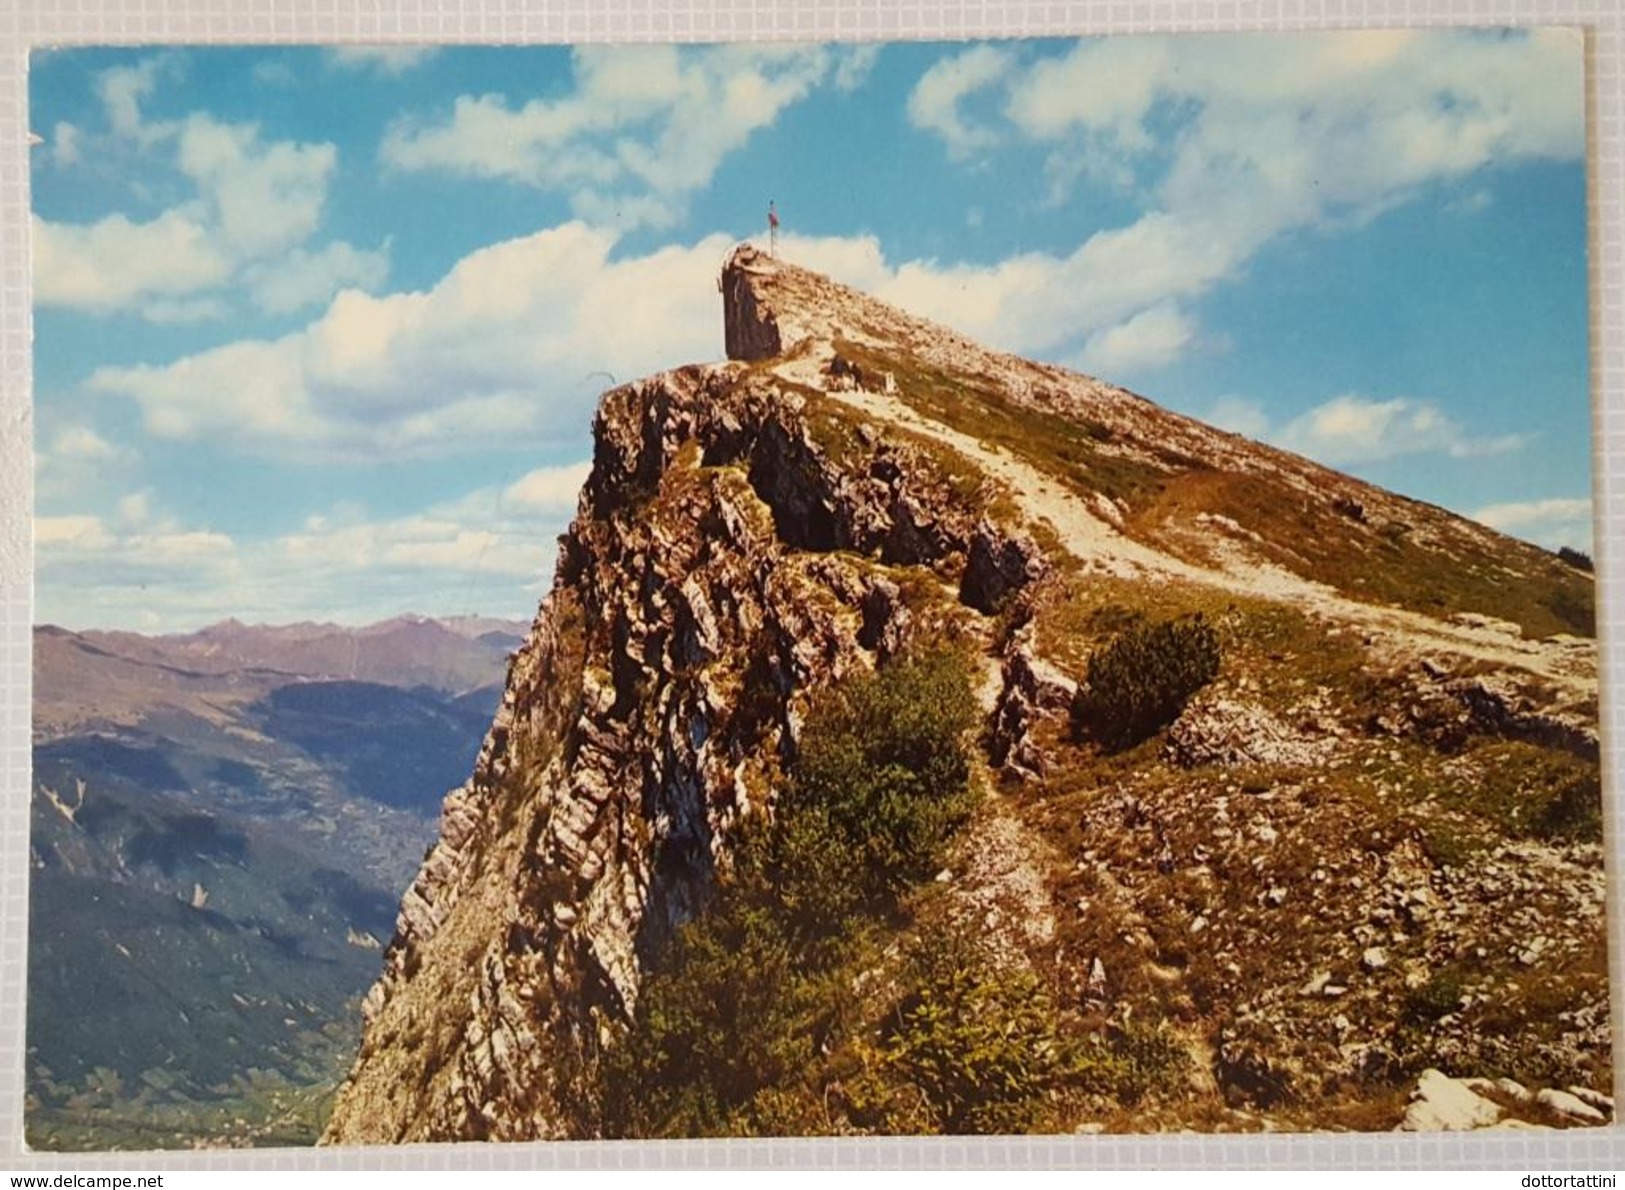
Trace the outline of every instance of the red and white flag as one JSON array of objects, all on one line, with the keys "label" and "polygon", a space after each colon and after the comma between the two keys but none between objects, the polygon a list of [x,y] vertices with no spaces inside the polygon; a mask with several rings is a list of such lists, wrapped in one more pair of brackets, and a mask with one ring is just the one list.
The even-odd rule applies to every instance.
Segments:
[{"label": "red and white flag", "polygon": [[777,229],[779,226],[779,220],[774,208],[774,204],[770,202],[770,206],[768,214],[769,224],[770,228]]}]

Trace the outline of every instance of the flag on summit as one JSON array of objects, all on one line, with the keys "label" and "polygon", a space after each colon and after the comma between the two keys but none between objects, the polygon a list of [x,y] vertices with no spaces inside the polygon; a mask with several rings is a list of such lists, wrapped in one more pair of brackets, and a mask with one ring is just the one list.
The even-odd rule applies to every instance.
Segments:
[{"label": "flag on summit", "polygon": [[779,220],[775,210],[773,202],[770,201],[770,205],[768,214],[769,224],[770,228],[777,229],[779,226]]}]

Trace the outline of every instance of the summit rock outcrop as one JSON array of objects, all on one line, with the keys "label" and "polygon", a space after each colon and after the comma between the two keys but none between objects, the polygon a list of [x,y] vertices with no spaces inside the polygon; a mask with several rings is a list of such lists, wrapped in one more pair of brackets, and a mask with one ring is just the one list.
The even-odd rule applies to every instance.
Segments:
[{"label": "summit rock outcrop", "polygon": [[[1039,1127],[1321,1127],[1368,1119],[1373,1097],[1402,1117],[1406,1090],[1423,1070],[1606,1089],[1609,1067],[1591,577],[1538,547],[1182,416],[1108,383],[996,352],[789,263],[741,246],[721,272],[727,362],[677,368],[606,392],[594,423],[594,467],[469,782],[446,797],[439,836],[404,900],[382,978],[365,1000],[364,1042],[326,1133],[328,1143],[599,1137],[600,1065],[639,1021],[640,991],[731,871],[740,832],[771,819],[813,701],[828,688],[922,646],[950,640],[976,660],[981,733],[974,747],[987,792],[935,880],[902,903],[893,946],[836,976],[860,1005],[767,1107],[747,1095],[738,1126],[845,1132],[942,1125],[877,1115],[861,1093],[903,996],[895,955],[942,922],[974,922],[998,958],[1048,987],[1059,1044],[1099,1060],[1042,1089]],[[1092,659],[1130,624],[1199,617],[1224,651],[1215,680],[1164,731],[1126,751],[1101,747],[1079,715]],[[773,1114],[804,1099],[819,1112]]]}]

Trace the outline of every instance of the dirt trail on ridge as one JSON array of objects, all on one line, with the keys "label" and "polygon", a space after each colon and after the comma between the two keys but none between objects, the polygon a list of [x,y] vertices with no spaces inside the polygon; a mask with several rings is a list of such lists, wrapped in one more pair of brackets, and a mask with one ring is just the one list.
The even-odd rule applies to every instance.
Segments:
[{"label": "dirt trail on ridge", "polygon": [[789,379],[824,390],[829,397],[940,443],[969,458],[1005,485],[1030,523],[1047,523],[1070,553],[1086,565],[1120,577],[1194,582],[1242,596],[1290,603],[1317,616],[1359,628],[1373,646],[1400,660],[1444,653],[1523,670],[1557,685],[1567,694],[1583,698],[1596,690],[1596,654],[1594,642],[1571,638],[1549,641],[1529,640],[1493,626],[1438,619],[1406,609],[1362,603],[1248,554],[1238,542],[1223,542],[1231,563],[1223,568],[1204,567],[1171,556],[1123,534],[1094,511],[1084,499],[1018,457],[925,416],[895,396],[869,391],[830,391],[817,356],[801,356],[778,369]]}]

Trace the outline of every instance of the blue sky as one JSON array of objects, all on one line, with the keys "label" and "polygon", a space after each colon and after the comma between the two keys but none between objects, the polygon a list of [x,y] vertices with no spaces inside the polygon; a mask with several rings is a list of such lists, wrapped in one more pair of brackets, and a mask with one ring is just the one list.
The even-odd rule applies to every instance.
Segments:
[{"label": "blue sky", "polygon": [[1587,354],[1582,40],[1574,32],[1453,30],[872,45],[325,49],[312,47],[59,49],[33,57],[37,619],[75,626],[181,630],[224,618],[363,622],[402,612],[532,614],[586,469],[592,408],[608,383],[723,354],[714,273],[732,242],[761,234],[768,199],[778,202],[785,255],[1000,347],[1097,374],[1175,407],[1545,544],[1590,548],[1591,457]]}]

